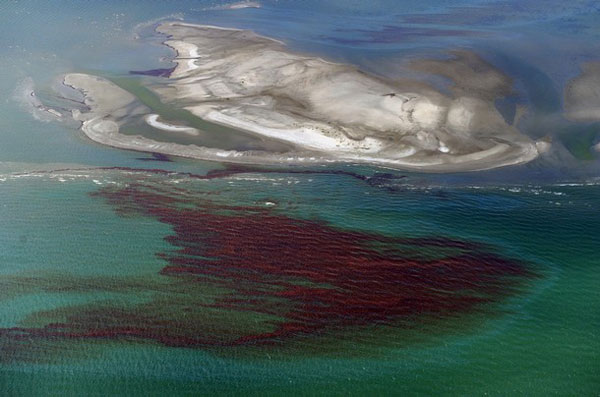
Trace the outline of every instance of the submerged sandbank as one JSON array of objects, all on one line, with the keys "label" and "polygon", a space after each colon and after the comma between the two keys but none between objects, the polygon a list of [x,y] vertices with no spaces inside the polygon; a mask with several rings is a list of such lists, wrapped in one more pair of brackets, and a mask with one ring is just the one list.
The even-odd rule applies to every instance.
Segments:
[{"label": "submerged sandbank", "polygon": [[600,62],[591,62],[582,65],[582,71],[580,75],[572,79],[567,85],[565,89],[564,101],[565,105],[565,115],[568,119],[573,121],[592,122],[600,121]]},{"label": "submerged sandbank", "polygon": [[127,92],[106,80],[81,74],[67,75],[64,83],[84,92],[90,112],[75,112],[74,117],[83,122],[83,130],[92,140],[116,147],[204,159],[224,159],[243,162],[320,162],[341,161],[373,163],[387,166],[441,172],[485,169],[530,161],[538,155],[536,144],[504,119],[494,106],[494,100],[511,92],[511,80],[471,52],[454,52],[450,59],[413,62],[414,69],[447,77],[455,81],[451,94],[444,94],[419,81],[392,81],[369,75],[351,66],[329,62],[319,58],[293,53],[282,42],[242,30],[171,22],[159,25],[158,31],[169,36],[165,43],[177,51],[177,66],[170,76],[149,86],[164,102],[182,107],[202,119],[236,128],[267,139],[284,142],[293,146],[293,150],[282,155],[261,151],[225,151],[207,147],[159,142],[147,138],[119,133],[119,126],[126,115],[147,113],[146,121],[158,128],[167,129]]}]

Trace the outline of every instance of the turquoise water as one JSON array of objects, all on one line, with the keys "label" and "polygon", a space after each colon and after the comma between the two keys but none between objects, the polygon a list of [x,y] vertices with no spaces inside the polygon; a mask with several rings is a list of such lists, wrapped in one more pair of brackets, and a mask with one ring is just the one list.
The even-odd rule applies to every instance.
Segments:
[{"label": "turquoise water", "polygon": [[[554,2],[434,1],[430,2],[264,1],[259,9],[226,10],[218,2],[104,2],[25,2],[0,4],[0,89],[5,95],[0,110],[0,395],[141,395],[209,393],[256,395],[300,394],[505,395],[597,395],[600,389],[600,262],[597,256],[600,195],[598,157],[588,147],[598,139],[595,125],[572,124],[561,118],[562,90],[582,62],[598,55],[598,6],[593,2]],[[74,126],[36,119],[18,100],[23,81],[32,80],[40,96],[49,91],[55,76],[69,71],[94,70],[113,74],[169,66],[169,52],[150,31],[156,18],[183,18],[187,21],[248,28],[285,40],[292,48],[353,63],[386,76],[401,76],[404,57],[441,53],[455,47],[474,49],[515,79],[515,101],[531,108],[519,127],[534,138],[551,135],[556,148],[552,155],[527,165],[471,174],[430,175],[352,166],[253,169],[209,179],[201,177],[228,165],[175,159],[171,162],[145,161],[149,155],[104,147],[87,141]],[[241,269],[221,258],[251,258],[257,253],[243,243],[274,251]],[[387,288],[401,296],[426,297],[398,315]],[[463,250],[473,272],[441,274]],[[297,252],[305,252],[307,269],[316,269],[315,274],[282,272],[295,261]],[[207,261],[185,273],[176,273],[180,259]],[[269,338],[281,324],[302,325],[306,328]],[[409,278],[401,289],[390,285],[389,272]],[[472,305],[443,306],[465,297],[486,299]],[[275,249],[257,235],[277,229]],[[365,264],[353,261],[372,247],[380,244]],[[351,312],[353,299],[357,294],[369,301],[358,304],[361,315]],[[310,251],[322,253],[325,263],[309,263]],[[290,296],[301,287],[310,287],[315,296]],[[264,337],[267,343],[235,343],[245,337]],[[402,262],[409,273],[399,273],[385,261]],[[263,266],[272,256],[280,261],[277,270]],[[315,316],[328,310],[333,314],[316,322]],[[332,315],[348,306],[347,318]],[[390,314],[370,316],[382,307]],[[169,175],[141,168],[175,171]],[[490,269],[479,264],[498,260]],[[349,263],[334,266],[338,257]],[[362,238],[366,245],[351,245]]]},{"label": "turquoise water", "polygon": [[[599,221],[598,208],[600,193],[598,186],[552,186],[478,189],[472,188],[419,189],[394,192],[378,187],[369,187],[348,177],[270,175],[249,174],[241,177],[203,182],[202,190],[220,191],[220,199],[239,203],[287,200],[283,210],[299,218],[323,219],[350,228],[381,231],[395,235],[428,235],[432,233],[489,243],[526,261],[541,275],[527,287],[481,318],[481,313],[438,324],[388,335],[392,340],[381,340],[381,346],[346,346],[334,354],[282,356],[267,350],[248,355],[242,351],[234,352],[177,348],[132,341],[64,341],[42,350],[23,362],[7,360],[3,365],[3,386],[9,393],[26,394],[46,389],[49,393],[95,391],[101,382],[102,392],[135,393],[178,391],[278,393],[290,388],[310,394],[325,390],[341,394],[375,392],[407,392],[429,394],[594,394],[598,387],[597,366],[600,341],[596,334],[600,321],[596,288],[600,279],[594,231]],[[3,233],[3,281],[10,287],[3,292],[2,327],[15,326],[29,316],[59,307],[111,301],[130,304],[161,293],[158,271],[164,264],[151,254],[168,248],[161,237],[171,233],[163,224],[144,218],[120,218],[102,201],[82,193],[96,189],[95,178],[100,184],[123,179],[117,174],[66,182],[45,178],[25,178],[2,183],[2,230],[10,224],[11,233]],[[52,291],[52,283],[84,286],[72,292]],[[15,204],[29,215],[26,219],[15,220]],[[293,187],[283,193],[280,186],[289,182]],[[112,290],[111,283],[125,285],[125,289]],[[147,290],[134,282],[142,279]],[[334,196],[347,198],[334,203]]]}]

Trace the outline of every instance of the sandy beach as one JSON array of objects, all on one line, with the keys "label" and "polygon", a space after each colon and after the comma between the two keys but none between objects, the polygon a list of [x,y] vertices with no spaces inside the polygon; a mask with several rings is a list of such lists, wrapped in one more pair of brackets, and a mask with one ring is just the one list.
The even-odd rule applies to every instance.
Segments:
[{"label": "sandy beach", "polygon": [[134,96],[106,80],[93,76],[74,74],[65,76],[65,84],[84,92],[89,113],[74,112],[74,118],[83,122],[82,130],[92,140],[115,147],[211,160],[227,158],[232,161],[268,163],[277,162],[362,162],[394,167],[438,172],[479,170],[527,162],[539,156],[538,146],[503,117],[494,106],[494,100],[512,92],[512,81],[474,53],[463,51],[451,52],[448,59],[414,61],[410,67],[420,72],[440,75],[453,81],[450,94],[441,92],[420,81],[393,81],[370,75],[350,66],[292,52],[280,41],[261,36],[249,31],[173,22],[158,25],[157,31],[169,36],[165,43],[177,52],[174,62],[178,65],[167,80],[149,86],[163,102],[176,105],[205,120],[292,145],[296,149],[283,155],[256,151],[225,151],[207,147],[154,141],[145,137],[120,134],[119,127],[124,117],[144,113],[147,123],[161,130],[194,134],[193,129],[163,122],[137,102]]}]

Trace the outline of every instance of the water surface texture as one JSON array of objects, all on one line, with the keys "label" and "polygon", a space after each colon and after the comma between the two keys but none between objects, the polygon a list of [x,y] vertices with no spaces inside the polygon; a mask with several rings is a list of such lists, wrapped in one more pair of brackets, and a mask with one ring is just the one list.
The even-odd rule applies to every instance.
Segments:
[{"label": "water surface texture", "polygon": [[[599,122],[565,117],[565,90],[586,62],[600,61],[600,7],[593,1],[350,1],[264,1],[243,3],[207,1],[126,2],[25,1],[0,3],[0,232],[0,395],[162,395],[166,394],[315,395],[597,395],[600,390],[600,262],[598,258],[600,210]],[[441,91],[449,87],[446,79],[420,76],[406,64],[422,57],[445,59],[451,50],[472,50],[512,79],[515,91],[495,104],[502,115],[532,139],[551,141],[550,150],[529,164],[471,173],[416,173],[352,164],[243,166],[114,149],[88,141],[75,121],[50,117],[43,106],[68,107],[54,92],[62,74],[76,72],[107,76],[129,90],[163,119],[210,130],[209,136],[173,138],[187,144],[204,138],[223,148],[260,148],[272,144],[202,120],[160,100],[138,82],[164,78],[172,68],[172,53],[153,29],[163,19],[247,29],[284,41],[292,50],[350,64],[384,78],[422,77]],[[131,122],[123,132],[168,140],[168,135]],[[284,144],[268,148],[284,151]]]}]

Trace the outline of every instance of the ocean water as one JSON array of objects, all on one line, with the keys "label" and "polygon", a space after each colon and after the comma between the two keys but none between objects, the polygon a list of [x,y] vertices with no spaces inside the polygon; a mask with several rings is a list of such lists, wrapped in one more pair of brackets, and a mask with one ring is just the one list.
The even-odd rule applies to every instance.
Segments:
[{"label": "ocean water", "polygon": [[[260,8],[229,9],[230,3],[212,1],[124,2],[25,1],[0,3],[0,237],[0,395],[30,395],[287,394],[518,395],[597,395],[600,390],[600,264],[597,253],[600,218],[599,156],[589,147],[599,140],[599,125],[570,123],[562,117],[562,93],[568,80],[579,74],[580,63],[598,58],[600,10],[595,2],[518,1],[379,1],[260,1]],[[163,18],[251,29],[285,41],[292,49],[358,65],[369,72],[392,77],[403,76],[405,60],[423,56],[440,57],[456,47],[474,50],[514,79],[515,95],[499,106],[509,115],[519,103],[530,108],[518,127],[533,138],[552,136],[553,153],[526,165],[476,173],[434,175],[353,165],[233,168],[225,164],[176,159],[166,162],[146,154],[108,148],[88,141],[74,125],[47,121],[22,96],[33,85],[39,97],[47,96],[60,73],[84,71],[126,76],[128,71],[168,67],[170,53],[151,30]]]}]

